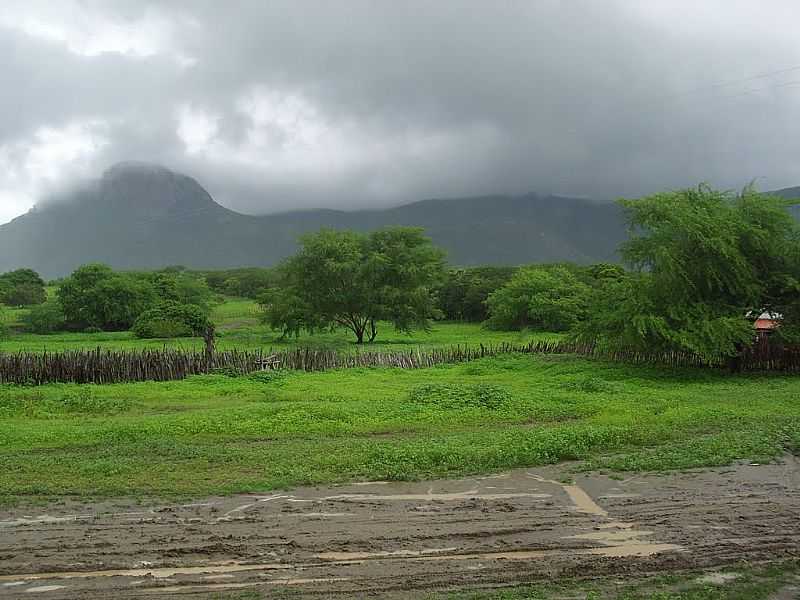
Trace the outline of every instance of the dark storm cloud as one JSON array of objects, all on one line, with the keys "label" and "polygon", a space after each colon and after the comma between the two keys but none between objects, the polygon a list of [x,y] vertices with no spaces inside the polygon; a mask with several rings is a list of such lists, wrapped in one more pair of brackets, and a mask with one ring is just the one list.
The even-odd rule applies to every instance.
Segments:
[{"label": "dark storm cloud", "polygon": [[[243,211],[260,212],[311,206],[375,206],[435,196],[533,190],[600,197],[637,194],[704,181],[733,188],[760,176],[766,188],[800,183],[800,43],[792,30],[800,12],[793,0],[758,3],[740,1],[676,2],[549,1],[523,2],[221,2],[211,1],[129,2],[79,2],[53,15],[51,3],[17,5],[12,19],[0,20],[0,63],[8,91],[0,96],[0,164],[13,154],[17,171],[28,175],[7,181],[0,202],[7,202],[14,185],[35,189],[30,168],[23,166],[29,147],[40,162],[53,155],[65,165],[50,177],[55,182],[77,168],[97,172],[121,159],[146,159],[193,174],[224,204]],[[65,138],[42,142],[41,128],[70,128]],[[85,138],[77,151],[59,151],[72,135]]]}]

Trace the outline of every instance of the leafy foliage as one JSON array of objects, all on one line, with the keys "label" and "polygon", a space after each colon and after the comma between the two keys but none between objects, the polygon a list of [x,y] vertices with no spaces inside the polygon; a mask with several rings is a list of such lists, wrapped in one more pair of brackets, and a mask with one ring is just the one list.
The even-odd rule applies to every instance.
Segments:
[{"label": "leafy foliage", "polygon": [[267,290],[277,285],[279,276],[275,269],[252,267],[254,268],[244,268],[205,272],[204,276],[208,285],[213,291],[230,296],[258,299]]},{"label": "leafy foliage", "polygon": [[65,325],[65,320],[62,307],[58,299],[50,299],[44,303],[33,307],[22,318],[23,323],[26,331],[37,334],[50,334],[64,329]]},{"label": "leafy foliage", "polygon": [[710,359],[735,356],[741,347],[753,341],[753,317],[765,311],[781,312],[789,324],[798,318],[800,283],[797,225],[787,210],[785,202],[775,197],[758,194],[751,187],[736,195],[701,186],[697,188],[659,194],[638,200],[621,201],[629,217],[632,238],[620,248],[624,258],[638,272],[631,276],[606,278],[592,294],[590,318],[575,329],[578,337],[608,345],[625,345],[650,349],[678,349],[691,351]]},{"label": "leafy foliage", "polygon": [[45,287],[45,283],[38,273],[30,269],[20,269],[0,275],[0,303],[12,306],[28,306],[42,304],[47,298]]},{"label": "leafy foliage", "polygon": [[157,294],[152,284],[144,278],[130,274],[116,273],[108,266],[99,264],[90,264],[79,268],[63,282],[58,291],[58,296],[69,328],[82,329],[93,327],[111,331],[128,330],[139,315],[156,302]]},{"label": "leafy foliage", "polygon": [[446,409],[469,408],[497,408],[511,401],[511,394],[504,388],[493,384],[483,383],[466,385],[458,384],[432,383],[415,387],[410,392],[408,398],[410,402],[425,405],[431,405]]},{"label": "leafy foliage", "polygon": [[161,271],[148,276],[160,301],[188,305],[193,305],[201,309],[204,313],[208,313],[212,298],[211,290],[203,278],[184,272]]},{"label": "leafy foliage", "polygon": [[449,270],[446,276],[437,290],[439,305],[445,319],[452,320],[474,322],[483,322],[489,317],[486,301],[490,294],[508,282],[516,271],[516,267],[489,266],[475,267]]},{"label": "leafy foliage", "polygon": [[286,260],[280,268],[281,286],[266,293],[262,299],[265,323],[287,335],[298,335],[302,329],[311,332],[342,327],[351,330],[360,344],[367,337],[371,342],[377,335],[377,325],[380,320],[390,321],[398,331],[410,332],[415,328],[428,329],[432,318],[438,315],[432,290],[443,271],[443,253],[432,245],[418,228],[389,228],[367,234],[345,231],[324,230],[301,238],[302,247],[296,255]]},{"label": "leafy foliage", "polygon": [[530,267],[519,270],[506,285],[491,294],[487,301],[490,317],[487,324],[491,329],[516,330],[531,328],[549,331],[560,331],[567,330],[583,319],[587,310],[587,301],[589,286],[581,281],[569,270],[562,266],[557,266],[550,268]]},{"label": "leafy foliage", "polygon": [[138,338],[166,338],[189,337],[201,335],[208,326],[209,322],[207,316],[200,307],[190,304],[181,304],[174,301],[166,301],[141,313],[131,329]]}]

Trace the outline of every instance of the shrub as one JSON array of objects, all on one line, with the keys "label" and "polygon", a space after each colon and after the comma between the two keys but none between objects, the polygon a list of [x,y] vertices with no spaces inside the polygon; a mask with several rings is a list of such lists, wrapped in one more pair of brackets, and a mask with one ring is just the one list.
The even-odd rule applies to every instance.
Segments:
[{"label": "shrub", "polygon": [[145,311],[137,319],[132,328],[135,335],[140,338],[162,338],[189,337],[201,335],[208,325],[208,319],[205,313],[197,306],[170,302],[165,302],[153,308]]},{"label": "shrub", "polygon": [[28,313],[22,317],[25,330],[31,333],[40,334],[50,334],[64,329],[66,324],[65,319],[61,305],[57,300],[49,300],[42,304],[32,307]]},{"label": "shrub", "polygon": [[415,387],[411,391],[408,398],[413,403],[428,405],[448,409],[465,408],[470,407],[495,409],[511,400],[511,394],[503,388],[496,385],[483,383],[470,385],[450,384],[427,384]]},{"label": "shrub", "polygon": [[129,273],[114,273],[109,266],[97,264],[80,266],[71,276],[64,280],[58,291],[58,297],[61,303],[68,326],[72,329],[82,330],[88,327],[99,327],[108,331],[123,331],[129,329],[140,315],[157,302],[157,296],[152,284],[141,276]]},{"label": "shrub", "polygon": [[566,268],[559,266],[551,269],[537,268],[527,268],[519,270],[506,285],[491,294],[487,301],[490,317],[486,324],[492,329],[505,330],[521,330],[529,327],[549,331],[561,331],[569,329],[584,318],[587,311],[587,301],[590,288]]},{"label": "shrub", "polygon": [[11,306],[26,306],[37,305],[45,302],[46,298],[45,284],[39,274],[30,269],[20,269],[0,275],[0,302],[4,303]]}]

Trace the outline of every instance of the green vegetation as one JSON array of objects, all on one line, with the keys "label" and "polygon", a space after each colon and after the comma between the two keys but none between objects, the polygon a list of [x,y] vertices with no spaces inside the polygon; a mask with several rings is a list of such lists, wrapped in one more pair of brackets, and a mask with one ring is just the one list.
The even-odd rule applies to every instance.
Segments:
[{"label": "green vegetation", "polygon": [[[261,309],[258,303],[252,300],[239,298],[222,298],[211,310],[210,318],[217,328],[217,347],[222,350],[235,348],[246,349],[279,349],[299,346],[354,351],[357,347],[352,337],[342,330],[324,331],[287,338],[260,322]],[[10,309],[0,310],[0,321],[6,325],[8,332],[6,339],[0,338],[0,352],[30,351],[34,352],[94,348],[125,350],[169,347],[202,349],[203,341],[198,337],[184,338],[138,339],[132,331],[84,333],[59,331],[46,335],[28,333],[26,324],[35,309]],[[427,349],[439,346],[497,344],[505,342],[526,343],[533,340],[558,338],[558,334],[527,331],[514,332],[488,331],[474,323],[433,322],[430,331],[416,331],[410,334],[395,331],[390,323],[379,323],[383,333],[379,339],[369,345],[369,350],[401,350],[415,348]]]},{"label": "green vegetation", "polygon": [[43,303],[46,298],[45,283],[38,273],[30,269],[20,269],[0,275],[0,304],[5,304],[11,306],[29,306]]},{"label": "green vegetation", "polygon": [[26,331],[36,334],[51,334],[65,329],[66,325],[65,317],[60,302],[56,299],[49,299],[43,303],[32,307],[25,313],[21,315],[21,321]]},{"label": "green vegetation", "polygon": [[795,561],[765,565],[733,565],[724,571],[735,576],[732,580],[717,584],[708,582],[703,572],[671,574],[640,579],[621,580],[617,577],[612,580],[596,578],[589,582],[570,580],[491,591],[471,592],[427,596],[428,600],[552,600],[566,598],[584,598],[588,600],[766,600],[777,598],[776,594],[783,588],[795,588],[800,570],[800,563]]},{"label": "green vegetation", "polygon": [[221,295],[248,298],[254,300],[258,299],[265,291],[278,285],[279,275],[276,269],[251,267],[247,268],[231,269],[215,271],[200,271],[193,274],[205,280],[209,288],[216,293]]},{"label": "green vegetation", "polygon": [[208,328],[209,320],[203,310],[198,306],[191,304],[182,304],[168,299],[141,313],[136,320],[131,330],[137,338],[151,339],[156,338],[177,338],[199,336]]},{"label": "green vegetation", "polygon": [[265,322],[285,335],[298,335],[302,331],[312,332],[343,328],[352,331],[359,344],[377,339],[379,321],[391,322],[396,330],[407,333],[415,329],[429,330],[431,319],[440,315],[432,290],[444,272],[443,252],[432,245],[421,229],[394,227],[363,234],[349,231],[324,230],[300,238],[301,247],[297,254],[287,259],[280,267],[281,287],[270,290],[263,299]]},{"label": "green vegetation", "polygon": [[517,270],[515,267],[497,266],[483,266],[470,268],[450,269],[436,289],[436,294],[439,300],[439,306],[445,319],[454,321],[485,322],[489,317],[486,301],[491,293],[500,288],[508,282]]},{"label": "green vegetation", "polygon": [[81,267],[62,283],[57,292],[58,300],[63,311],[67,325],[71,330],[112,331],[128,330],[140,314],[157,301],[155,289],[149,282],[130,274],[116,273],[108,266],[99,264],[89,264]]},{"label": "green vegetation", "polygon": [[422,370],[354,369],[316,373],[280,372],[243,377],[208,375],[177,382],[82,386],[3,387],[0,393],[0,495],[9,501],[21,496],[197,495],[248,491],[333,481],[454,476],[576,460],[588,469],[655,470],[724,465],[741,458],[767,460],[787,451],[800,451],[800,380],[789,376],[745,377],[698,370],[675,371],[627,366],[567,356],[506,355],[469,363]]},{"label": "green vegetation", "polygon": [[487,324],[490,328],[502,330],[517,330],[529,328],[547,331],[563,331],[571,328],[584,319],[588,308],[587,301],[590,288],[564,266],[556,266],[552,268],[531,267],[518,270],[504,286],[490,294],[486,302],[490,316]]},{"label": "green vegetation", "polygon": [[735,357],[753,341],[753,319],[766,310],[783,316],[783,324],[778,334],[787,340],[795,336],[800,314],[800,230],[788,210],[786,201],[772,196],[759,194],[749,187],[738,195],[701,187],[664,193],[637,200],[623,201],[631,227],[631,239],[621,247],[622,257],[637,271],[632,277],[611,277],[592,297],[589,318],[577,326],[577,335],[587,341],[599,341],[602,345],[631,347],[647,350],[682,350],[695,353],[709,360]]}]

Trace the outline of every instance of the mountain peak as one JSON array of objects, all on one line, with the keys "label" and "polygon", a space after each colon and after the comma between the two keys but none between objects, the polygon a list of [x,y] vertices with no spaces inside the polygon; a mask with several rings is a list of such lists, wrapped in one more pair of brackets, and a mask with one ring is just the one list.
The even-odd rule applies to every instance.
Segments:
[{"label": "mountain peak", "polygon": [[102,175],[102,179],[110,179],[127,176],[142,176],[165,175],[174,175],[176,174],[163,166],[156,163],[152,163],[143,161],[132,161],[123,161],[115,164],[108,168]]}]

